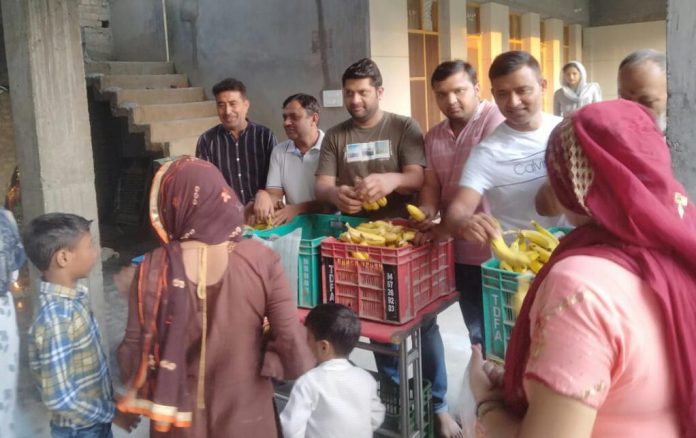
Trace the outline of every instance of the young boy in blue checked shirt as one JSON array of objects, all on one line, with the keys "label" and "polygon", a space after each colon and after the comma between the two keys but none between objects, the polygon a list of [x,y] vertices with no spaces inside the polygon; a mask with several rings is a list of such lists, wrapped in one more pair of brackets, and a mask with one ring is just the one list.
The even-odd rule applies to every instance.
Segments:
[{"label": "young boy in blue checked shirt", "polygon": [[129,431],[137,424],[137,416],[118,414],[115,410],[111,380],[106,357],[101,347],[101,337],[97,323],[89,307],[86,287],[78,284],[78,280],[87,277],[97,261],[98,253],[92,242],[89,220],[72,214],[52,213],[38,217],[29,223],[23,235],[26,253],[30,261],[43,273],[38,296],[40,306],[29,332],[29,355],[30,367],[45,405],[51,412],[51,437],[56,438],[70,437],[81,438],[112,438],[111,421]]}]

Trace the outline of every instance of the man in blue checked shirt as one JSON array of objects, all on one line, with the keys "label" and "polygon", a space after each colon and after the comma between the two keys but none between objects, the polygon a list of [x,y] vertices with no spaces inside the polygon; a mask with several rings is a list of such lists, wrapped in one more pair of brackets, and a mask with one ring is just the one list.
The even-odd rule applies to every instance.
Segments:
[{"label": "man in blue checked shirt", "polygon": [[43,273],[39,294],[40,307],[29,332],[29,353],[30,367],[46,407],[51,411],[51,437],[112,438],[111,421],[129,431],[137,424],[138,417],[115,412],[112,386],[106,358],[101,346],[101,338],[96,320],[88,307],[86,287],[77,284],[78,280],[87,277],[97,260],[97,251],[93,245],[90,230],[90,221],[72,214],[53,213],[38,217],[29,223],[24,233],[25,250],[30,260]]}]

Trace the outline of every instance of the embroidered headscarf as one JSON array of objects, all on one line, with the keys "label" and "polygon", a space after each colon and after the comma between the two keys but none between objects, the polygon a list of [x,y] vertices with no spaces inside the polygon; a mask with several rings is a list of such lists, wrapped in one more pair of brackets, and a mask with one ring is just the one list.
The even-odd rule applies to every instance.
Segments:
[{"label": "embroidered headscarf", "polygon": [[149,200],[149,212],[151,223],[167,256],[155,260],[153,253],[147,254],[139,268],[138,283],[138,304],[142,330],[142,352],[138,369],[129,385],[128,393],[118,404],[119,410],[145,415],[151,418],[156,430],[166,432],[172,427],[190,427],[194,406],[193,397],[187,391],[186,342],[188,325],[196,311],[197,303],[191,300],[190,287],[183,262],[181,242],[189,240],[200,242],[198,279],[196,289],[203,313],[202,318],[201,355],[196,402],[198,408],[203,408],[206,325],[206,274],[207,246],[238,241],[242,238],[243,207],[216,167],[208,162],[190,157],[184,157],[164,164],[154,177]]},{"label": "embroidered headscarf", "polygon": [[550,183],[558,199],[567,209],[594,219],[589,224],[578,227],[563,238],[545,267],[539,272],[525,300],[511,337],[506,357],[505,386],[506,404],[519,415],[525,414],[527,403],[522,386],[530,346],[530,310],[540,284],[558,261],[574,255],[588,255],[605,258],[617,263],[642,278],[654,292],[665,322],[666,343],[676,385],[678,411],[683,437],[696,437],[696,305],[696,212],[683,187],[673,176],[669,150],[650,113],[639,104],[622,99],[583,106],[558,126],[552,133],[546,153],[546,163]]}]

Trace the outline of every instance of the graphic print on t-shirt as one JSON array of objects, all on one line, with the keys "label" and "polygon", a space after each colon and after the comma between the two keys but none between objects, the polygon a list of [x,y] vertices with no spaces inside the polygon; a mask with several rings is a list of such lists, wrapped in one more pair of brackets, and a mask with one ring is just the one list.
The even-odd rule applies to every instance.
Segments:
[{"label": "graphic print on t-shirt", "polygon": [[346,159],[347,163],[361,162],[380,159],[389,159],[391,156],[390,140],[380,140],[364,143],[352,143],[346,145]]},{"label": "graphic print on t-shirt", "polygon": [[492,188],[510,185],[522,184],[537,179],[546,177],[545,151],[541,151],[530,156],[504,161],[498,161],[498,165],[506,170],[500,175],[499,183]]}]

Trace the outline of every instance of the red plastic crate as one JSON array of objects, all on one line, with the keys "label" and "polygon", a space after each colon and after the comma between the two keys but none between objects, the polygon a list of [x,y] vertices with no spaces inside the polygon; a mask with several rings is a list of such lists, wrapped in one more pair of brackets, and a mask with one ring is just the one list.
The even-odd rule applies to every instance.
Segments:
[{"label": "red plastic crate", "polygon": [[[413,319],[420,310],[438,298],[455,290],[453,247],[451,240],[444,242],[417,247],[411,245],[401,248],[388,248],[345,243],[333,238],[328,238],[321,243],[323,294],[324,302],[336,302],[346,305],[358,314],[361,318],[395,324],[403,324]],[[367,252],[371,258],[367,261],[355,259],[349,254],[353,251]]]}]

